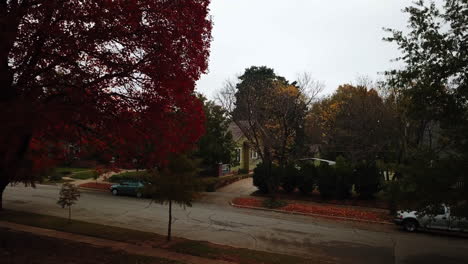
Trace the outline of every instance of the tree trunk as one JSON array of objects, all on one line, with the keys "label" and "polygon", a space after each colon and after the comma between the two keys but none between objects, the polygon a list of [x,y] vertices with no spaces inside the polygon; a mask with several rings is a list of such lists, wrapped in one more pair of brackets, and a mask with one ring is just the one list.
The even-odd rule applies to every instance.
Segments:
[{"label": "tree trunk", "polygon": [[71,223],[71,206],[67,207],[69,208],[68,223]]},{"label": "tree trunk", "polygon": [[4,179],[0,179],[0,211],[4,210],[3,209],[3,193],[8,184],[8,182]]},{"label": "tree trunk", "polygon": [[264,161],[266,164],[266,176],[268,180],[267,184],[269,193],[271,200],[275,201],[277,198],[278,181],[277,180],[277,173],[273,173],[273,169],[272,166],[273,166],[270,154],[269,153],[265,155],[265,159]]},{"label": "tree trunk", "polygon": [[171,239],[171,233],[172,217],[172,200],[169,200],[169,217],[168,228],[167,241],[170,241]]}]

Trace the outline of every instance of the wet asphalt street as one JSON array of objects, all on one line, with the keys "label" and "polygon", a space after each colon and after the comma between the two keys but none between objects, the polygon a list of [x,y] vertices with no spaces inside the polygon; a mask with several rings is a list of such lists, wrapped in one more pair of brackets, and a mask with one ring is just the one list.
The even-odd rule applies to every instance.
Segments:
[{"label": "wet asphalt street", "polygon": [[[384,225],[337,221],[271,212],[232,208],[225,202],[235,195],[231,193],[208,193],[191,207],[186,209],[175,207],[174,213],[175,219],[173,226],[175,236],[246,248],[311,257],[325,260],[332,263],[362,263],[449,264],[461,264],[468,263],[468,238],[444,234],[424,233],[407,233],[392,225]],[[84,191],[73,211],[73,217],[80,220],[164,234],[167,226],[167,207],[159,204],[150,204],[149,200],[130,197],[114,197],[110,193],[90,192]],[[67,211],[56,204],[59,188],[55,186],[38,185],[36,189],[19,186],[7,188],[4,195],[4,208],[67,217]]]}]

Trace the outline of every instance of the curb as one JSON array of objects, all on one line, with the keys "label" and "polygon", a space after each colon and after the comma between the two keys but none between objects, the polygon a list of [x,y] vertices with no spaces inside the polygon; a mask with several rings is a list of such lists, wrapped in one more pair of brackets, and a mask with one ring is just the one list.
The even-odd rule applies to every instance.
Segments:
[{"label": "curb", "polygon": [[364,220],[360,219],[343,217],[335,216],[324,215],[318,214],[308,213],[294,212],[282,210],[264,208],[262,207],[256,207],[240,205],[235,204],[232,202],[230,202],[230,205],[237,208],[252,209],[254,210],[269,211],[286,214],[300,215],[307,216],[319,217],[337,220],[342,220],[360,222],[376,224],[391,225],[394,223],[390,222],[378,221]]}]

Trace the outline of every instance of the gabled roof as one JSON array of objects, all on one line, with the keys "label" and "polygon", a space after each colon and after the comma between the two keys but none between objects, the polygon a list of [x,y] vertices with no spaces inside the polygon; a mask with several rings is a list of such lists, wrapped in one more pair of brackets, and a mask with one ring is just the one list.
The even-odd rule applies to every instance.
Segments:
[{"label": "gabled roof", "polygon": [[244,136],[244,134],[240,128],[233,122],[231,122],[228,128],[228,131],[230,131],[233,137],[233,140],[237,142],[240,139]]}]

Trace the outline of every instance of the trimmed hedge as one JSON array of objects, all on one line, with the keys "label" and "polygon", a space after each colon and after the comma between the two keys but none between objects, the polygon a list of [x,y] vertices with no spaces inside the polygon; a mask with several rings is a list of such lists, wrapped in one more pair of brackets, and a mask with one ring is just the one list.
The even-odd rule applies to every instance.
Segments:
[{"label": "trimmed hedge", "polygon": [[117,174],[115,174],[110,177],[109,177],[107,181],[114,183],[119,183],[125,181],[138,181],[148,175],[147,171],[143,170],[139,171],[130,171],[124,172]]},{"label": "trimmed hedge", "polygon": [[325,199],[330,199],[334,197],[335,196],[336,184],[336,174],[334,168],[327,163],[325,162],[321,162],[320,166],[318,168],[318,189],[322,198]]},{"label": "trimmed hedge", "polygon": [[290,164],[284,168],[279,168],[279,172],[281,176],[281,185],[282,187],[285,192],[290,193],[294,191],[298,186],[300,180],[300,176],[301,176],[298,168],[296,168],[294,164]]},{"label": "trimmed hedge", "polygon": [[306,163],[302,163],[299,172],[298,183],[298,187],[299,191],[303,194],[306,195],[310,193],[314,190],[317,183],[318,177],[318,173],[317,169],[313,163],[309,162],[304,162]]},{"label": "trimmed hedge", "polygon": [[360,162],[356,167],[354,172],[355,180],[355,189],[361,199],[370,199],[374,198],[375,194],[379,192],[382,188],[382,181],[381,176],[375,162]]},{"label": "trimmed hedge", "polygon": [[267,171],[268,170],[267,166],[263,163],[259,163],[254,170],[253,175],[253,185],[257,187],[261,193],[267,194],[269,191],[269,186],[268,188],[269,180],[270,182],[273,178],[273,173],[278,173],[278,168],[276,165],[272,164],[271,170],[271,174],[269,177]]}]

